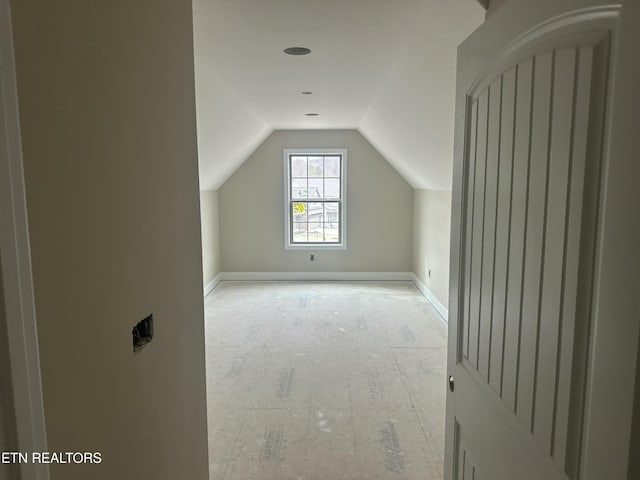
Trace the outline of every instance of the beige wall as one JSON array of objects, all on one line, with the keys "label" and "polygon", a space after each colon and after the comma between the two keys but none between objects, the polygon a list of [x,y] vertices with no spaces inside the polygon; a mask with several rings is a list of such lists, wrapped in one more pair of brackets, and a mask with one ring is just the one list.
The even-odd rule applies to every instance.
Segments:
[{"label": "beige wall", "polygon": [[489,4],[486,15],[488,17],[492,15],[496,11],[504,4],[508,2],[510,0],[489,0]]},{"label": "beige wall", "polygon": [[200,191],[200,197],[201,219],[202,243],[203,271],[203,282],[205,286],[211,282],[220,271],[220,246],[219,223],[218,193],[215,189],[210,191]]},{"label": "beige wall", "polygon": [[413,271],[422,283],[429,288],[444,307],[448,309],[449,270],[450,233],[451,211],[451,191],[414,190],[413,261]]},{"label": "beige wall", "polygon": [[[411,271],[412,216],[412,188],[370,145],[356,130],[307,130],[303,131],[275,131],[219,189],[222,271]],[[284,249],[284,197],[283,148],[347,148],[347,250],[316,251],[293,251]],[[309,253],[317,255],[314,263],[309,260]]]},{"label": "beige wall", "polygon": [[[193,71],[191,0],[121,0],[94,2],[79,0],[24,0],[13,2],[13,19],[27,198],[48,447],[52,451],[99,451],[105,459],[101,465],[52,465],[52,480],[175,479],[208,479],[201,255]],[[155,320],[155,339],[137,355],[132,354],[132,327],[151,312]]]}]

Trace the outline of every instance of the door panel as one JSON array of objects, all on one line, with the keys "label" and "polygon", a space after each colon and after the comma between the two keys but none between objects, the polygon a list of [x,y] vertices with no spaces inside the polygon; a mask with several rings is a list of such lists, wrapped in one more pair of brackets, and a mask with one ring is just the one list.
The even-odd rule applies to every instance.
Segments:
[{"label": "door panel", "polygon": [[[509,159],[513,152],[514,142],[514,118],[516,99],[516,69],[512,68],[502,76],[502,82],[500,119],[500,145],[499,158],[505,160],[499,163],[497,193],[495,246],[496,252],[508,251],[510,238],[509,219],[509,214],[512,208],[511,202],[513,191],[512,187],[513,159]],[[502,255],[498,253],[495,258],[493,283],[492,312],[492,322],[489,367],[489,382],[494,391],[500,395],[502,391],[504,366],[505,319],[508,255]]]},{"label": "door panel", "polygon": [[458,463],[458,475],[457,480],[480,480],[484,478],[480,470],[477,466],[467,448],[466,442],[464,438],[460,436]]},{"label": "door panel", "polygon": [[[531,99],[533,71],[533,60],[528,60],[515,67],[516,86],[515,93],[515,109],[513,120],[504,124],[513,125],[514,139],[514,146],[512,158],[512,175],[511,180],[512,190],[510,200],[510,213],[507,217],[509,221],[503,228],[509,231],[507,266],[509,272],[505,294],[506,313],[505,318],[505,341],[500,347],[503,352],[502,398],[511,412],[515,412],[520,338],[520,306],[522,297],[523,255],[525,244],[525,226],[527,209],[528,175],[531,111]],[[509,164],[508,157],[503,157],[503,165]]]},{"label": "door panel", "polygon": [[475,368],[478,368],[479,334],[480,327],[479,322],[481,291],[480,287],[482,278],[482,248],[484,217],[484,185],[486,170],[486,153],[488,106],[488,91],[483,91],[474,103],[477,114],[476,144],[470,146],[471,151],[475,151],[475,164],[472,215],[469,220],[471,233],[468,245],[470,250],[469,291],[470,297],[468,303],[469,345],[467,358]]},{"label": "door panel", "polygon": [[[516,414],[523,427],[530,430],[532,421],[536,362],[536,351],[538,336],[541,277],[541,258],[544,248],[543,243],[546,197],[548,143],[550,130],[549,120],[551,96],[552,54],[547,52],[534,58],[533,68],[534,72],[533,81],[531,136],[527,208],[526,215],[524,255],[523,287],[521,309],[521,329],[519,358],[517,358],[518,370],[516,374],[518,380],[516,394]],[[552,282],[558,287],[557,279],[548,279]]]},{"label": "door panel", "polygon": [[[573,261],[568,272],[564,261],[568,252],[579,251],[580,237],[566,236],[572,219],[572,232],[579,232],[586,142],[585,122],[576,126],[574,111],[584,111],[589,101],[590,69],[583,67],[578,71],[578,58],[583,59],[583,65],[590,66],[591,48],[573,48],[544,53],[522,63],[500,76],[474,100],[470,114],[478,113],[478,132],[470,139],[470,151],[487,151],[487,155],[476,153],[475,178],[469,206],[473,214],[467,217],[467,251],[471,262],[466,273],[471,283],[467,293],[470,297],[464,323],[469,329],[469,349],[465,356],[483,380],[488,381],[525,429],[535,433],[549,452],[555,408],[561,322],[560,307],[574,303],[564,297],[565,289],[576,296],[577,264]],[[570,182],[571,169],[577,173],[572,192]],[[530,135],[522,135],[530,121]],[[577,158],[571,158],[574,150],[583,153]],[[566,320],[569,326],[574,322],[573,315]],[[574,205],[573,215],[568,215],[570,205]],[[502,334],[506,322],[507,338]],[[574,94],[576,87],[581,91],[579,96]]]},{"label": "door panel", "polygon": [[495,237],[497,196],[498,150],[499,150],[501,102],[502,78],[498,77],[489,87],[488,91],[487,148],[485,176],[481,181],[480,189],[483,190],[484,202],[484,215],[481,242],[481,262],[479,325],[478,352],[479,356],[478,365],[478,370],[486,381],[489,377],[489,363],[492,327],[492,293],[490,288],[482,288],[484,286],[493,284],[494,274]]},{"label": "door panel", "polygon": [[456,314],[451,321],[449,371],[455,376],[455,391],[448,406],[446,478],[531,479],[574,479],[581,438],[580,426],[570,424],[570,408],[582,408],[583,387],[573,379],[585,376],[586,360],[580,356],[582,344],[575,339],[588,337],[593,267],[586,268],[579,259],[594,256],[594,227],[600,206],[598,188],[585,190],[585,183],[598,185],[601,169],[601,151],[589,151],[601,143],[590,139],[602,136],[603,118],[592,118],[606,100],[605,88],[592,89],[594,76],[601,77],[608,64],[603,57],[594,63],[594,55],[608,56],[609,37],[606,25],[589,21],[569,22],[555,29],[543,28],[538,36],[529,32],[530,42],[520,39],[504,54],[497,51],[493,69],[465,73],[471,79],[465,93],[463,120],[457,123],[465,127],[458,188],[460,218],[457,249],[459,260],[452,260],[453,285],[450,311]]}]

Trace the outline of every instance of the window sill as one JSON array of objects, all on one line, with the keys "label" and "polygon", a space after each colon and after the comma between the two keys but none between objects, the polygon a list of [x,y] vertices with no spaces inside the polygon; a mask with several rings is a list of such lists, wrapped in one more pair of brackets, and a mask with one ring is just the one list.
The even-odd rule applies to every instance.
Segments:
[{"label": "window sill", "polygon": [[293,244],[295,245],[285,244],[285,250],[301,250],[305,251],[330,250],[346,250],[347,248],[346,244],[336,244],[332,245],[322,244],[309,244],[299,245]]}]

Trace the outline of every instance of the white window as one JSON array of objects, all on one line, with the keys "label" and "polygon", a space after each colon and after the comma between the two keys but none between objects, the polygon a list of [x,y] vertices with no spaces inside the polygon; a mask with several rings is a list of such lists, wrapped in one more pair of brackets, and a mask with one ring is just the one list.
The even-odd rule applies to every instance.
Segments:
[{"label": "white window", "polygon": [[290,249],[311,249],[325,248],[346,249],[345,224],[346,203],[345,198],[347,150],[343,149],[284,149],[285,191],[285,248]]}]

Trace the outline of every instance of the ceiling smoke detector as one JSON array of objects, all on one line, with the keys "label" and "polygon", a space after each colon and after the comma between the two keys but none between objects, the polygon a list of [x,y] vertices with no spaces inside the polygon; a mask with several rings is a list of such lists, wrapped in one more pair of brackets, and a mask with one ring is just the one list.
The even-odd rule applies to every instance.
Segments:
[{"label": "ceiling smoke detector", "polygon": [[297,56],[304,55],[311,53],[311,50],[305,47],[289,47],[284,50],[284,53],[291,55]]}]

